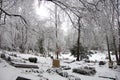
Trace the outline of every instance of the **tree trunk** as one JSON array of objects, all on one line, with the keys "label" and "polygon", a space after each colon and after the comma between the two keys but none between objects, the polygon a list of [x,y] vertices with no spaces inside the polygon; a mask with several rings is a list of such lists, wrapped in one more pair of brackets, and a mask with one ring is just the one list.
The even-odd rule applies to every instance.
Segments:
[{"label": "tree trunk", "polygon": [[1,35],[0,36],[0,50],[2,48],[2,44]]},{"label": "tree trunk", "polygon": [[118,62],[117,64],[120,65],[120,18],[119,20],[120,16],[120,8],[119,10],[120,4],[119,6],[120,1],[118,0],[117,1],[117,11],[118,19],[117,17],[118,25],[118,35],[119,39],[117,40],[119,40],[118,47],[119,51],[117,52],[119,53]]},{"label": "tree trunk", "polygon": [[[0,1],[0,7],[2,8],[2,5],[3,1],[1,0]],[[0,19],[1,21],[2,14],[2,10],[0,12]]]},{"label": "tree trunk", "polygon": [[78,46],[77,51],[77,59],[75,60],[79,61],[81,57],[80,56],[80,35],[81,29],[80,31],[81,27],[80,22],[80,18],[78,18],[78,27],[77,31],[78,29],[78,33],[77,46]]},{"label": "tree trunk", "polygon": [[80,53],[80,49],[79,51],[80,47],[80,29],[78,29],[78,35],[77,46],[78,46],[77,53],[77,59],[75,60],[79,61]]},{"label": "tree trunk", "polygon": [[50,42],[48,38],[48,48],[47,46],[48,54],[49,55],[50,46],[49,48],[50,45]]},{"label": "tree trunk", "polygon": [[[57,23],[57,5],[55,5],[55,21],[56,33],[56,51],[58,49],[58,45],[57,41],[58,37],[57,26],[58,26]],[[56,53],[57,57],[57,60],[59,58],[58,55],[58,53]]]},{"label": "tree trunk", "polygon": [[119,19],[118,24],[119,28],[118,29],[119,38],[119,42],[118,46],[119,52],[118,50],[119,54],[118,65],[120,65],[120,21]]},{"label": "tree trunk", "polygon": [[117,65],[119,61],[118,60],[118,56],[117,49],[115,41],[115,36],[113,36],[113,42],[114,50],[116,58],[117,63]]},{"label": "tree trunk", "polygon": [[111,59],[111,58],[109,45],[108,35],[106,33],[106,39],[108,51],[109,62],[113,61]]}]

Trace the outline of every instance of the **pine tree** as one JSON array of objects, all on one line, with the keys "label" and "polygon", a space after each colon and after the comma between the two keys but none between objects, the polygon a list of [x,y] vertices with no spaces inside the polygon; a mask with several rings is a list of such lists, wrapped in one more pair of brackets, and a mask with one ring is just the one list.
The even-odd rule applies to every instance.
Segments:
[{"label": "pine tree", "polygon": [[[79,55],[80,53],[80,58],[79,56],[80,60],[81,60],[87,56],[86,53],[87,55],[87,50],[83,47],[81,43],[80,44],[79,53],[80,51]],[[75,46],[74,44],[72,48],[70,48],[70,50],[73,56],[74,55],[76,57],[77,57],[77,53],[78,47],[76,43]]]},{"label": "pine tree", "polygon": [[45,50],[43,45],[44,41],[44,39],[38,39],[38,51],[42,54],[44,54]]}]

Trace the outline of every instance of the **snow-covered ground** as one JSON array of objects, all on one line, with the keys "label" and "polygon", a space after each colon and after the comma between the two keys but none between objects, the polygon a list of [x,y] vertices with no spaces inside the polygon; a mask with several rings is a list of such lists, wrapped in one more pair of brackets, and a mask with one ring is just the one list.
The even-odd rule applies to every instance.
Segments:
[{"label": "snow-covered ground", "polygon": [[[64,70],[62,71],[69,73],[67,74],[72,75],[81,79],[82,80],[112,80],[114,79],[102,78],[98,76],[103,76],[107,77],[116,78],[116,80],[120,80],[120,68],[118,65],[117,69],[112,69],[108,68],[108,63],[104,64],[106,65],[99,66],[98,62],[101,61],[106,61],[106,62],[109,60],[106,60],[106,52],[107,54],[106,50],[105,52],[96,51],[98,52],[89,57],[91,61],[97,61],[96,63],[92,62],[94,63],[87,63],[84,61],[73,61],[76,59],[70,54],[61,54],[60,57],[60,65],[63,66],[69,66],[71,69],[69,70]],[[17,68],[10,65],[7,61],[0,58],[0,80],[16,80],[17,77],[20,76],[18,77],[23,77],[33,80],[48,80],[46,79],[50,80],[71,80],[69,79],[67,77],[63,77],[59,75],[58,74],[53,72],[51,73],[47,72],[48,69],[52,69],[51,68],[53,69],[55,68],[52,68],[52,63],[52,59],[49,57],[45,57],[37,56],[30,54],[21,54],[17,52],[7,52],[5,53],[12,54],[17,54],[17,59],[22,60],[26,60],[30,57],[37,57],[38,60],[37,63],[31,63],[28,61],[27,60],[25,64],[29,64],[36,65],[40,68],[39,69],[23,68]],[[77,68],[83,66],[88,66],[95,67],[96,71],[97,71],[95,75],[89,76],[79,74],[75,73],[72,72],[72,69]],[[113,60],[115,59],[114,56],[112,56]],[[38,73],[34,71],[38,71],[40,73]],[[72,80],[76,80],[74,79],[70,79]],[[0,53],[2,53],[1,50]],[[20,63],[19,61],[18,63]]]}]

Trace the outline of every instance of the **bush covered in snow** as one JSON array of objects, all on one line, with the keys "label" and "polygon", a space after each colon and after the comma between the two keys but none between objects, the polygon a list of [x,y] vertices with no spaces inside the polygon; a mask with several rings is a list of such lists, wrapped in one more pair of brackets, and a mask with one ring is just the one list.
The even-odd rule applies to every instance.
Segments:
[{"label": "bush covered in snow", "polygon": [[68,77],[68,73],[67,72],[59,71],[60,72],[56,72],[61,76],[64,77]]},{"label": "bush covered in snow", "polygon": [[37,63],[37,58],[35,57],[31,57],[28,59],[30,62]]},{"label": "bush covered in snow", "polygon": [[61,76],[67,78],[69,80],[82,80],[80,78],[73,75],[71,75],[67,72],[63,71],[62,68],[51,68],[49,69],[45,72],[52,73],[56,73]]},{"label": "bush covered in snow", "polygon": [[101,61],[100,60],[99,65],[105,65],[107,63],[105,61]]},{"label": "bush covered in snow", "polygon": [[[81,43],[80,44],[79,51],[81,52],[79,53],[81,57],[80,58],[82,59],[87,58],[88,60],[87,52],[87,48],[83,47]],[[72,54],[73,55],[76,57],[77,56],[78,46],[76,42],[75,46],[74,44],[72,48],[70,48],[70,51]]]},{"label": "bush covered in snow", "polygon": [[1,58],[5,59],[5,57],[6,59],[5,54],[1,54]]},{"label": "bush covered in snow", "polygon": [[11,57],[9,57],[8,56],[7,61],[11,61]]},{"label": "bush covered in snow", "polygon": [[96,71],[94,67],[90,67],[84,66],[86,67],[75,68],[74,67],[73,72],[85,75],[93,75],[97,72]]},{"label": "bush covered in snow", "polygon": [[88,59],[83,60],[87,63],[90,63],[90,60]]},{"label": "bush covered in snow", "polygon": [[8,61],[11,61],[11,57],[7,54],[4,54],[4,53],[0,55],[0,57]]},{"label": "bush covered in snow", "polygon": [[18,57],[17,56],[17,54],[12,54],[14,53],[10,54],[10,56]]}]

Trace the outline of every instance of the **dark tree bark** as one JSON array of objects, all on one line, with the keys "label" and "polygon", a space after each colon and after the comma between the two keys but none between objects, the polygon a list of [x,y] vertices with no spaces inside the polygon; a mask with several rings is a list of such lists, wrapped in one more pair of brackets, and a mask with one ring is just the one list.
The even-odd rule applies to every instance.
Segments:
[{"label": "dark tree bark", "polygon": [[114,50],[116,58],[117,63],[117,65],[119,61],[117,60],[119,59],[118,56],[117,49],[115,41],[115,36],[113,36],[113,42]]},{"label": "dark tree bark", "polygon": [[80,38],[81,28],[80,19],[82,18],[78,17],[78,30],[77,28],[78,33],[77,46],[78,46],[77,51],[77,56],[76,60],[79,61],[80,59]]},{"label": "dark tree bark", "polygon": [[120,18],[119,20],[120,14],[120,8],[119,10],[120,5],[120,1],[118,0],[117,1],[117,5],[116,3],[117,7],[117,10],[116,8],[118,17],[117,19],[118,23],[118,38],[119,36],[118,41],[119,39],[118,47],[119,51],[118,49],[119,56],[118,59],[118,63],[116,64],[120,65]]},{"label": "dark tree bark", "polygon": [[109,62],[111,62],[111,60],[112,62],[110,53],[109,42],[108,35],[106,33],[106,40],[107,44],[108,54]]},{"label": "dark tree bark", "polygon": [[119,34],[119,42],[118,47],[119,51],[117,52],[119,52],[119,56],[118,65],[120,65],[120,21],[118,21],[119,30],[118,28],[119,32],[118,30]]},{"label": "dark tree bark", "polygon": [[[2,8],[2,2],[4,1],[0,0],[0,7]],[[0,19],[1,21],[2,11],[2,10],[0,12]]]}]

